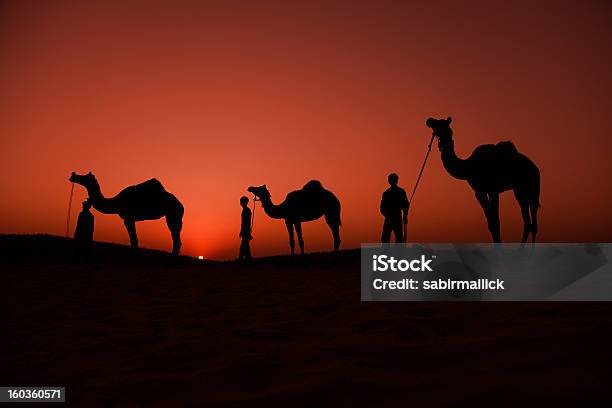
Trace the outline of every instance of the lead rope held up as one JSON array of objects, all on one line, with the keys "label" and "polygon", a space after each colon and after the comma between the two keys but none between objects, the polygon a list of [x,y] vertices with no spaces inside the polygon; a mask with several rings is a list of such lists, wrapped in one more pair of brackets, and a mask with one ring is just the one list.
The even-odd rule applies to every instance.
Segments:
[{"label": "lead rope held up", "polygon": [[256,202],[259,201],[255,195],[253,197],[253,207],[251,221],[251,236],[252,234],[252,230],[253,230],[255,214]]},{"label": "lead rope held up", "polygon": [[[416,182],[413,190],[410,197],[409,202],[410,207],[412,204],[413,198],[420,182],[428,157],[431,151],[431,148],[435,137],[436,136],[432,134],[432,136],[428,146],[428,149],[424,160],[422,165]],[[407,242],[407,223],[408,222],[404,223],[404,242]]]},{"label": "lead rope held up", "polygon": [[74,186],[74,182],[72,182],[68,207],[67,217],[66,228],[66,238],[69,238],[70,232],[70,225],[71,207],[73,198]]},{"label": "lead rope held up", "polygon": [[421,168],[414,188],[410,197],[410,203],[412,203],[413,197],[414,196],[422,176],[428,157],[430,153],[433,142],[435,136],[433,134],[429,143],[427,152],[423,163]]}]

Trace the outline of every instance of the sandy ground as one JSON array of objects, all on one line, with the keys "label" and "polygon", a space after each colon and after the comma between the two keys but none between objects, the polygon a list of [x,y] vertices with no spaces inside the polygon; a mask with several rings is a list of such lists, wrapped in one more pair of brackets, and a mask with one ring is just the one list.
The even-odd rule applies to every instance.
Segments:
[{"label": "sandy ground", "polygon": [[77,265],[69,261],[69,241],[45,236],[1,236],[2,316],[2,349],[0,353],[0,385],[64,385],[69,406],[104,407],[281,405],[286,406],[396,406],[400,404],[463,405],[488,402],[500,406],[612,401],[609,391],[612,357],[612,306],[605,303],[360,303],[359,251],[343,251],[334,262],[328,254],[313,254],[296,263],[288,257],[263,258],[253,266],[195,261],[186,257],[174,262],[164,253],[144,251],[138,261],[131,260],[127,248],[111,245],[97,245],[92,265]]}]

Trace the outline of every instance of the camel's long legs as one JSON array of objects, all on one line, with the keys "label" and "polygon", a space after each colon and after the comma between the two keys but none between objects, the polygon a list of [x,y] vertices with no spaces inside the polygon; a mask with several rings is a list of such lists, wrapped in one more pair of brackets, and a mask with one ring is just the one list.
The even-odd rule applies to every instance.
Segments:
[{"label": "camel's long legs", "polygon": [[301,224],[300,222],[296,222],[295,225],[295,230],[296,232],[301,255],[304,255],[304,241],[302,235],[302,229]]},{"label": "camel's long legs", "polygon": [[532,236],[532,243],[535,243],[535,236],[537,233],[537,212],[539,205],[537,198],[535,200],[535,205],[534,202],[533,194],[519,189],[515,189],[514,192],[516,198],[521,208],[521,212],[524,224],[523,235],[521,241],[522,244],[526,243],[530,232]]},{"label": "camel's long legs", "polygon": [[134,250],[138,248],[138,240],[135,226],[135,222],[134,220],[124,219],[124,224],[126,228],[129,235],[130,241],[131,246]]},{"label": "camel's long legs", "polygon": [[499,193],[489,193],[490,211],[490,228],[494,243],[501,243],[500,229],[499,206]]},{"label": "camel's long legs", "polygon": [[182,227],[182,218],[174,216],[166,215],[166,221],[167,225],[171,233],[173,243],[173,247],[172,251],[173,255],[178,255],[180,250],[181,245],[181,241],[180,234]]},{"label": "camel's long legs", "polygon": [[341,241],[340,236],[340,225],[336,224],[332,225],[329,225],[330,229],[331,229],[334,241],[334,250],[336,253],[339,249]]},{"label": "camel's long legs", "polygon": [[[494,242],[500,242],[500,240],[496,240],[497,236],[496,235],[499,235],[499,229],[497,229],[497,234],[495,232],[495,223],[493,219],[492,203],[490,202],[489,197],[485,192],[476,191],[475,195],[483,210],[487,220],[488,228],[490,232]],[[497,224],[499,227],[499,215],[497,209]]]},{"label": "camel's long legs", "polygon": [[529,212],[529,207],[527,203],[523,202],[519,202],[520,207],[521,209],[521,213],[524,225],[523,234],[521,240],[521,246],[523,246],[527,240],[528,236],[531,229],[531,222]]},{"label": "camel's long legs", "polygon": [[[489,208],[490,206],[487,194],[483,192],[475,191],[475,195],[478,201],[482,208],[487,221],[487,225],[489,226],[490,224],[489,217],[490,219],[489,212]],[[490,231],[490,226],[489,229]]]},{"label": "camel's long legs", "polygon": [[289,242],[291,251],[291,255],[295,255],[295,245],[294,232],[294,228],[293,224],[289,221],[285,220],[287,221],[285,221],[289,236]]},{"label": "camel's long legs", "polygon": [[539,206],[539,202],[535,201],[537,202],[530,204],[531,216],[531,226],[532,244],[535,244],[537,231],[538,231],[537,218],[537,214]]}]

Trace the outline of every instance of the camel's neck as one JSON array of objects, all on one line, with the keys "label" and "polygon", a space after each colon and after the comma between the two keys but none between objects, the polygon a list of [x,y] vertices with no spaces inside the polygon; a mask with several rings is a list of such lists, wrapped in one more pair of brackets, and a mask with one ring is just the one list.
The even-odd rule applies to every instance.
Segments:
[{"label": "camel's neck", "polygon": [[278,206],[273,204],[270,197],[264,197],[260,199],[264,210],[267,215],[272,218],[279,219],[284,218],[286,214],[282,206],[283,205]]},{"label": "camel's neck", "polygon": [[114,214],[118,213],[116,206],[113,199],[109,199],[104,197],[102,193],[98,182],[97,181],[86,187],[89,197],[93,207],[98,211],[102,213],[109,214]]},{"label": "camel's neck", "polygon": [[463,180],[467,179],[469,175],[468,166],[467,160],[461,159],[456,156],[454,148],[454,141],[450,140],[447,145],[443,148],[441,152],[441,156],[444,167],[449,174],[454,178]]}]

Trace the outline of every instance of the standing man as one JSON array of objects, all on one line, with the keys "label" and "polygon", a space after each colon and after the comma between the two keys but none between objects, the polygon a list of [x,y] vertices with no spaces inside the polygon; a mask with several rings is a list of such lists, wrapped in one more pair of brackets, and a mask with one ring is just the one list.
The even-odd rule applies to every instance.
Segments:
[{"label": "standing man", "polygon": [[383,193],[380,208],[381,214],[385,217],[383,227],[381,238],[382,243],[390,243],[391,230],[395,236],[395,243],[401,243],[405,241],[403,225],[407,225],[407,215],[409,207],[409,202],[405,190],[397,185],[400,178],[396,173],[392,173],[387,177],[390,187]]},{"label": "standing man", "polygon": [[89,258],[90,247],[93,240],[94,226],[94,217],[90,210],[91,206],[89,199],[82,202],[82,210],[78,217],[74,235],[75,247],[75,256],[78,261],[87,261]]},{"label": "standing man", "polygon": [[239,254],[238,261],[243,261],[250,262],[252,259],[250,249],[250,242],[253,238],[251,234],[251,211],[248,206],[249,198],[243,195],[240,199],[240,205],[242,206],[241,223],[241,227],[239,235],[241,242]]}]

